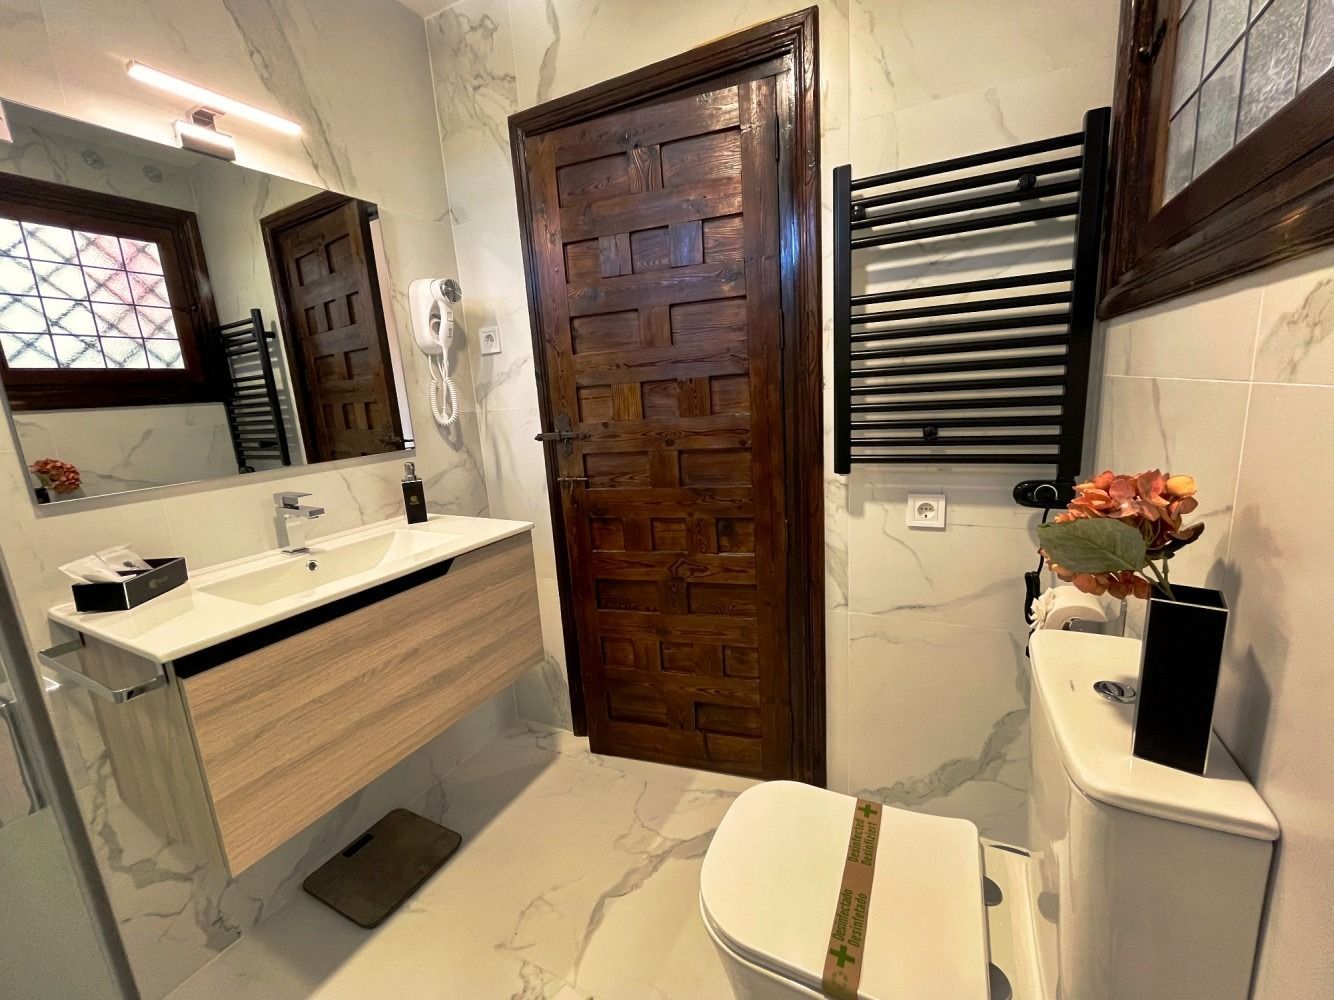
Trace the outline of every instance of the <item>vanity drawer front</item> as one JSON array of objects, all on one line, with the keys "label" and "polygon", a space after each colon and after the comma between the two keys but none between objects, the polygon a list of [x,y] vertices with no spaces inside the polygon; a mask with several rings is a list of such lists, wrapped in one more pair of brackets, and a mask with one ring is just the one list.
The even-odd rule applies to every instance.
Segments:
[{"label": "vanity drawer front", "polygon": [[234,873],[244,870],[417,749],[541,660],[543,653],[531,539],[525,534],[458,556],[448,574],[242,656],[181,682],[229,868]]}]

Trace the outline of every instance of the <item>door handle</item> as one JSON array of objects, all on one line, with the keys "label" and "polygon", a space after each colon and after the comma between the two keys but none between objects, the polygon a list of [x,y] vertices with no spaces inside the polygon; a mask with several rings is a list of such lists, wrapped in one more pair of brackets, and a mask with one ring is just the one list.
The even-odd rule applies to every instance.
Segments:
[{"label": "door handle", "polygon": [[589,481],[589,477],[585,476],[556,476],[556,482],[563,484],[571,484],[579,482],[587,483]]},{"label": "door handle", "polygon": [[558,414],[554,421],[555,430],[543,432],[536,434],[533,440],[541,442],[560,442],[562,454],[566,457],[573,455],[573,442],[577,440],[586,439],[590,436],[588,432],[574,431],[569,417],[565,414]]}]

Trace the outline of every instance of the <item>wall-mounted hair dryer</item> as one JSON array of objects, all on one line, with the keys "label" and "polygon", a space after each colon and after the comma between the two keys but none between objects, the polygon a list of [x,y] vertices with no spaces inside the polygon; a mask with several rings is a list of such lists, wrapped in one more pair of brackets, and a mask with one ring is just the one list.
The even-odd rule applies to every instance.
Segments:
[{"label": "wall-mounted hair dryer", "polygon": [[418,279],[411,282],[408,295],[412,329],[417,347],[426,354],[431,378],[430,407],[433,418],[442,427],[452,425],[459,416],[456,387],[449,375],[448,351],[453,339],[454,323],[452,305],[461,300],[461,287],[452,279]]}]

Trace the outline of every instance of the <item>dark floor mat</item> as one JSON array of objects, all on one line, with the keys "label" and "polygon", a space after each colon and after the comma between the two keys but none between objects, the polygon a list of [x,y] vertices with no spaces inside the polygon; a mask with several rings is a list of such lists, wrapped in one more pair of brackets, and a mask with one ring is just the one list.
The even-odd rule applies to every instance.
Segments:
[{"label": "dark floor mat", "polygon": [[404,809],[396,809],[389,813],[309,876],[303,883],[304,890],[361,927],[375,928],[409,898],[460,846],[462,838],[460,834]]}]

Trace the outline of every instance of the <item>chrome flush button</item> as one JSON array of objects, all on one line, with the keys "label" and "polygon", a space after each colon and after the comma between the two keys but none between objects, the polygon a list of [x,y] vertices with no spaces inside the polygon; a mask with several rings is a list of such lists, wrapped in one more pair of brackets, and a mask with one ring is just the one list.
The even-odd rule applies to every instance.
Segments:
[{"label": "chrome flush button", "polygon": [[1100,696],[1110,701],[1125,704],[1134,702],[1138,696],[1135,687],[1115,681],[1101,680],[1094,683],[1093,688]]}]

